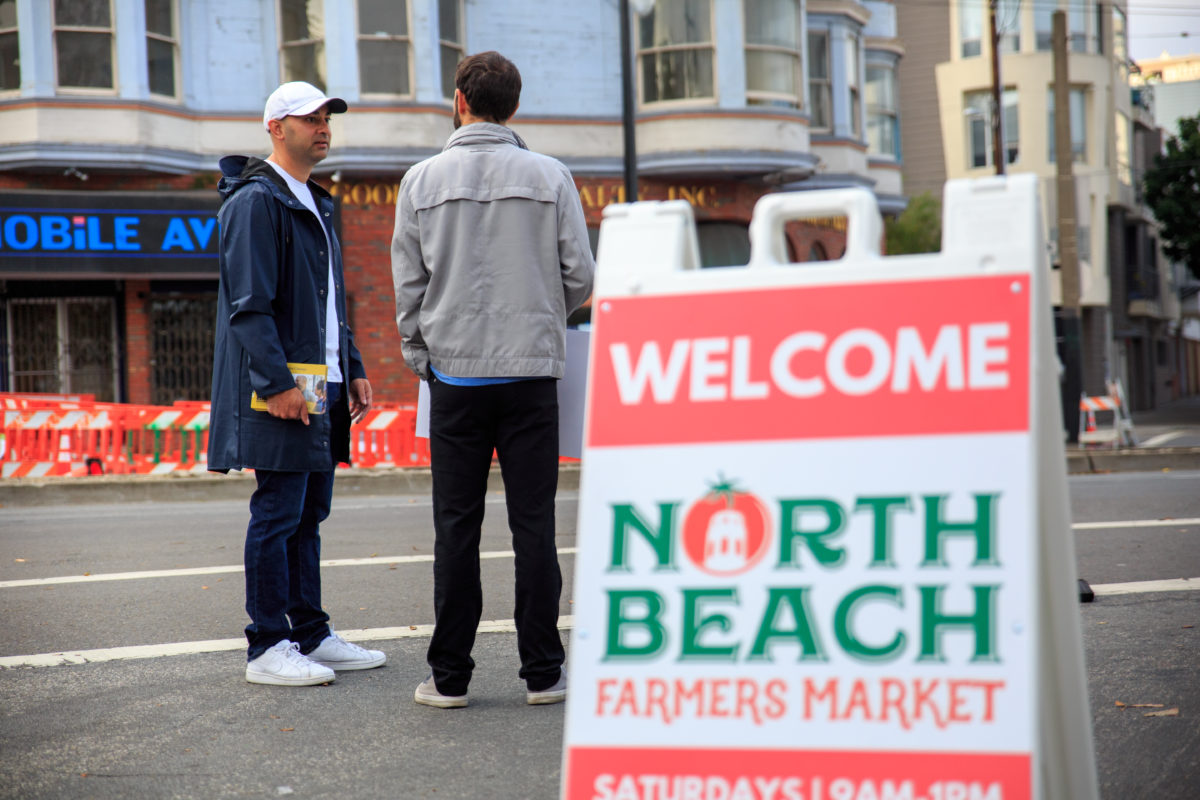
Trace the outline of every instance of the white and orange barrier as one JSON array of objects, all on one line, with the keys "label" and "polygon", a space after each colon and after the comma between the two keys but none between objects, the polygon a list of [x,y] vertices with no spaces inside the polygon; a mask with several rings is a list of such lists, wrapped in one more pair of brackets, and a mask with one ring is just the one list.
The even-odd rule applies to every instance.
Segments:
[{"label": "white and orange barrier", "polygon": [[[0,430],[0,478],[126,474],[206,473],[210,404],[202,401],[179,401],[171,406],[160,406],[96,402],[91,395],[0,394],[0,411],[3,415],[3,426]],[[365,419],[351,428],[351,452],[355,467],[406,467],[430,465],[428,442],[415,436],[416,406],[385,404],[372,408]]]},{"label": "white and orange barrier", "polygon": [[[1122,385],[1117,381],[1107,381],[1106,386],[1107,394],[1096,396],[1081,395],[1079,410],[1080,415],[1079,434],[1079,443],[1084,446],[1105,445],[1114,448],[1120,446],[1136,446],[1137,442]],[[1097,413],[1104,417],[1103,423],[1097,424]]]}]

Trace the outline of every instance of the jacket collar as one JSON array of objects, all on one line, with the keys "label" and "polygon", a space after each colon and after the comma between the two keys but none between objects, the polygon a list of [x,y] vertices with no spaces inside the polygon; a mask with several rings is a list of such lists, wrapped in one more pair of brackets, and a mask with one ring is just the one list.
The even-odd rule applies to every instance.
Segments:
[{"label": "jacket collar", "polygon": [[[284,197],[299,203],[290,190],[286,182],[266,160],[251,156],[234,156],[225,156],[219,161],[222,174],[218,189],[223,198],[226,198],[250,181],[256,181],[265,183]],[[319,204],[332,197],[325,189],[310,179],[306,184]]]},{"label": "jacket collar", "polygon": [[529,149],[523,140],[517,133],[507,126],[486,122],[477,122],[461,127],[452,134],[444,147],[444,151],[457,146],[465,146],[483,144],[508,144],[524,149]]}]

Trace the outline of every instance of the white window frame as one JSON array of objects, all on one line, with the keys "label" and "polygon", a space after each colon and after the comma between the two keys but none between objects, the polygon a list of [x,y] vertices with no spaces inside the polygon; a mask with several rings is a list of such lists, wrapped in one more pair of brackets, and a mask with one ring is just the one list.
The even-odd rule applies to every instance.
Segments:
[{"label": "white window frame", "polygon": [[[898,85],[896,70],[893,65],[878,63],[867,63],[865,87],[871,86],[871,70],[882,71],[888,75],[887,83],[892,105],[871,104],[868,89],[866,109],[867,121],[867,136],[868,154],[875,157],[882,157],[900,160]],[[872,120],[879,120],[885,125],[891,140],[891,149],[885,150],[876,148],[870,134]]]},{"label": "white window frame", "polygon": [[[814,131],[829,132],[833,129],[834,108],[832,92],[832,56],[830,44],[832,35],[828,29],[808,29],[806,41],[806,72],[808,79],[808,88],[810,129]],[[813,49],[810,44],[814,38],[823,39],[825,43],[824,48],[824,77],[815,77],[812,69]],[[817,118],[816,105],[814,101],[819,98],[824,98],[827,118],[823,122]]]},{"label": "white window frame", "polygon": [[[147,41],[146,63],[147,75],[147,91],[151,97],[178,101],[182,94],[182,87],[180,29],[180,9],[178,0],[169,0],[169,5],[171,16],[172,37],[148,30],[148,19],[145,33]],[[150,39],[171,45],[172,55],[173,84],[176,92],[172,95],[165,95],[154,92],[150,80],[150,66],[149,43]]]},{"label": "white window frame", "polygon": [[[105,28],[58,24],[56,4],[51,3],[53,49],[54,53],[55,87],[57,93],[68,94],[107,96],[115,95],[120,85],[117,56],[114,1],[106,0],[109,8],[109,26]],[[59,74],[58,44],[60,32],[74,32],[96,34],[104,33],[108,36],[111,62],[111,71],[112,85],[108,87],[96,87],[64,86],[60,81]]]},{"label": "white window frame", "polygon": [[[1072,112],[1077,101],[1082,105],[1082,124],[1076,125],[1073,112],[1071,128],[1073,163],[1087,163],[1088,159],[1087,123],[1088,119],[1088,92],[1086,88],[1073,86],[1069,88],[1069,106]],[[1057,109],[1055,105],[1055,98],[1054,87],[1049,87],[1047,97],[1047,111],[1048,137],[1047,157],[1049,162],[1055,163],[1057,155],[1056,150],[1056,132],[1055,128]],[[1076,148],[1077,139],[1082,138],[1079,142],[1082,146],[1081,150]]]},{"label": "white window frame", "polygon": [[466,57],[465,26],[465,5],[464,0],[449,0],[457,6],[457,40],[442,39],[441,6],[439,1],[439,41],[439,84],[444,98],[448,101],[452,101],[455,88],[453,84],[453,73],[451,73],[451,84],[447,93],[444,81],[445,66],[442,62],[447,49],[457,51],[456,65]]},{"label": "white window frame", "polygon": [[326,84],[328,80],[328,65],[327,54],[325,45],[327,28],[324,0],[305,0],[306,9],[313,3],[320,9],[323,34],[321,38],[310,38],[294,40],[284,40],[284,11],[283,7],[285,0],[277,0],[275,4],[277,17],[277,40],[280,83],[303,79],[299,76],[290,75],[287,70],[287,61],[285,55],[287,49],[317,44],[321,47],[322,59],[326,63],[317,65],[318,74],[322,77],[317,87],[324,91],[327,87],[319,84]]},{"label": "white window frame", "polygon": [[1129,186],[1133,186],[1132,173],[1132,142],[1131,119],[1120,110],[1114,112],[1114,135],[1115,169],[1118,182]]},{"label": "white window frame", "polygon": [[[983,54],[985,4],[986,0],[962,0],[957,4],[958,24],[959,54],[960,58],[975,58]],[[968,44],[974,45],[968,53]]]},{"label": "white window frame", "polygon": [[1114,5],[1112,9],[1113,39],[1113,58],[1116,63],[1121,86],[1127,83],[1129,75],[1129,33],[1128,18],[1124,10]]},{"label": "white window frame", "polygon": [[[355,56],[359,69],[359,91],[364,98],[411,99],[415,94],[415,83],[412,32],[412,0],[404,0],[405,22],[406,34],[363,34],[358,25],[361,0],[355,0],[354,5]],[[408,63],[408,91],[402,93],[380,92],[368,92],[363,84],[362,77],[362,60],[360,44],[365,41],[400,42],[405,44],[405,57]]]},{"label": "white window frame", "polygon": [[[988,89],[965,92],[963,105],[964,113],[967,169],[995,168],[994,155],[991,101],[991,93]],[[1017,164],[1021,153],[1019,124],[1020,120],[1019,105],[1019,97],[1015,87],[1005,87],[1002,93],[1000,114],[1004,114],[1010,107],[1014,112],[1016,125],[1009,125],[1006,119],[1001,127],[1006,140],[1003,148],[1007,165]],[[978,120],[982,120],[984,141],[984,164],[974,164],[972,124]],[[978,109],[979,113],[972,113],[971,98],[978,98],[983,107]],[[1008,158],[1009,141],[1016,143],[1016,157]]]},{"label": "white window frame", "polygon": [[[658,2],[670,2],[670,0],[658,0],[650,13],[631,21],[635,28],[634,34],[638,100],[639,106],[646,106],[656,108],[669,108],[675,106],[713,105],[718,99],[719,72],[715,39],[715,0],[707,0],[710,34],[713,38],[706,42],[689,42],[641,48],[640,25],[643,20],[653,17],[657,12]],[[644,94],[645,80],[644,67],[645,57],[677,52],[688,52],[690,51],[707,51],[711,57],[712,94],[687,97],[646,101]]]},{"label": "white window frame", "polygon": [[[795,47],[754,43],[750,42],[748,36],[744,36],[744,50],[748,60],[751,52],[770,53],[789,56],[793,62],[795,93],[791,94],[751,88],[749,70],[746,70],[746,96],[748,105],[770,105],[802,108],[806,92],[804,82],[804,41],[803,8],[800,8],[796,16]],[[743,16],[752,4],[758,0],[744,0]]]}]

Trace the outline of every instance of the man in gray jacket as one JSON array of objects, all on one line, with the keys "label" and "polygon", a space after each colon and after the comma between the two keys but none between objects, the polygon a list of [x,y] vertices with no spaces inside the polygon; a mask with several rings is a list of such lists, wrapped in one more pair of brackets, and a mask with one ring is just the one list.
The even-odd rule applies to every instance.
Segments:
[{"label": "man in gray jacket", "polygon": [[434,581],[435,628],[427,655],[432,674],[415,689],[417,703],[442,708],[465,707],[474,662],[470,654],[482,611],[479,559],[480,532],[493,449],[499,457],[516,560],[516,622],[521,669],[529,704],[561,703],[566,693],[565,655],[557,626],[562,583],[555,544],[555,498],[558,476],[558,412],[556,380],[564,375],[566,318],[590,296],[594,270],[581,203],[570,172],[558,161],[529,151],[519,136],[505,125],[517,109],[522,81],[516,66],[495,51],[469,56],[457,66],[454,105],[456,130],[441,153],[415,166],[405,174],[398,193],[392,255],[398,326],[405,362],[429,386],[435,544]]}]

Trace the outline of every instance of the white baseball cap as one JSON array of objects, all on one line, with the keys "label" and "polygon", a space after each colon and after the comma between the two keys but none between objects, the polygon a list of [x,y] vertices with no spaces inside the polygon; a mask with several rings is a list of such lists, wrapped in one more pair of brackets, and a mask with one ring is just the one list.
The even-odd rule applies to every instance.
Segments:
[{"label": "white baseball cap", "polygon": [[342,98],[329,98],[321,90],[309,83],[300,80],[281,84],[268,98],[264,110],[263,123],[265,128],[269,130],[269,121],[290,116],[304,116],[326,105],[331,113],[345,113],[349,107]]}]

